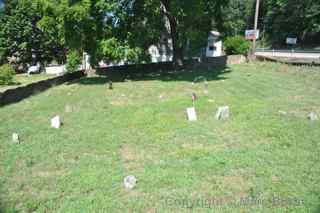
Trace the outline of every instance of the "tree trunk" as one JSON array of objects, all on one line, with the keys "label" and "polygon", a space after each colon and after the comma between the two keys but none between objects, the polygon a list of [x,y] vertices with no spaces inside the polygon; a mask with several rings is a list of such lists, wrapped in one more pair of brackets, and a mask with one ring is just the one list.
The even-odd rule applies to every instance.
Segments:
[{"label": "tree trunk", "polygon": [[179,36],[177,28],[177,22],[175,17],[170,13],[169,6],[169,0],[160,0],[161,6],[161,10],[166,18],[168,19],[170,27],[170,36],[172,40],[173,52],[173,60],[174,66],[181,67],[183,66],[183,48],[179,46]]}]

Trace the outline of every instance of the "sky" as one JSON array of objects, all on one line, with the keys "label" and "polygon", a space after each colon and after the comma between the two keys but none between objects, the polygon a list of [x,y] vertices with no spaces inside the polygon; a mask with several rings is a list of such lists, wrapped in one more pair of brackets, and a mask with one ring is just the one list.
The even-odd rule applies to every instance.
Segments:
[{"label": "sky", "polygon": [[3,1],[4,0],[0,0],[0,8],[2,8],[4,4]]}]

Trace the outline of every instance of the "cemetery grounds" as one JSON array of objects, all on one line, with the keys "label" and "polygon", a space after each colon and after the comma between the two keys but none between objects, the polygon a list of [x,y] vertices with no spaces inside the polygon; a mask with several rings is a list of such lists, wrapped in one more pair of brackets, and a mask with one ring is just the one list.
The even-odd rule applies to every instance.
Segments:
[{"label": "cemetery grounds", "polygon": [[[108,87],[108,78],[99,76],[82,79],[55,87],[19,102],[0,108],[0,212],[272,212],[320,212],[320,121],[307,120],[308,113],[315,112],[320,116],[320,67],[292,66],[274,63],[257,62],[230,66],[217,75],[214,69],[202,69],[114,81],[112,91]],[[186,118],[186,108],[192,106],[191,93],[197,93],[196,103],[197,121],[189,122]],[[230,106],[231,118],[225,121],[218,121],[214,118],[217,107],[226,105]],[[136,187],[130,190],[123,187],[123,177],[134,174],[138,181]],[[50,119],[57,115],[61,116],[62,126],[59,130],[50,127]],[[202,75],[208,82],[208,91],[205,91],[203,82],[192,84],[193,80]],[[20,134],[20,144],[12,143],[13,132]]]}]

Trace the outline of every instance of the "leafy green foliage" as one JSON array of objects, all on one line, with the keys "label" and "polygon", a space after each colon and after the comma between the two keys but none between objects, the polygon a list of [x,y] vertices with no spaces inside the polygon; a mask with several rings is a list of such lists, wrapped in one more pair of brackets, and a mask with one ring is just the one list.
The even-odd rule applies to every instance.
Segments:
[{"label": "leafy green foliage", "polygon": [[9,59],[9,60],[16,70],[25,71],[28,66],[39,62],[45,63],[46,61],[50,62],[53,58],[59,58],[60,54],[63,50],[62,46],[55,42],[50,40],[46,34],[42,30],[38,28],[37,24],[41,17],[35,1],[25,0],[19,1],[6,1],[4,12],[1,13],[0,18],[0,62],[4,63],[4,62],[8,61],[8,57],[16,59],[14,60]]},{"label": "leafy green foliage", "polygon": [[13,79],[14,79],[15,72],[11,65],[7,64],[3,64],[5,65],[0,66],[0,85],[9,85],[13,83]]},{"label": "leafy green foliage", "polygon": [[254,6],[255,0],[230,0],[230,2],[227,7],[224,8],[222,12],[223,12],[222,23],[222,28],[221,32],[225,35],[227,36],[244,35],[244,31],[249,28],[253,23],[254,10]]},{"label": "leafy green foliage", "polygon": [[226,52],[228,55],[237,54],[247,55],[250,48],[251,43],[242,36],[234,36],[232,37],[227,37],[224,43],[225,48]]},{"label": "leafy green foliage", "polygon": [[79,67],[79,66],[81,63],[82,62],[81,57],[78,51],[74,50],[73,50],[68,53],[67,58],[66,68],[68,72],[72,72],[76,71]]},{"label": "leafy green foliage", "polygon": [[131,48],[128,44],[123,42],[119,42],[116,38],[110,38],[112,39],[102,40],[100,43],[99,48],[99,52],[101,55],[102,60],[109,62],[113,61],[115,62],[119,62],[122,60],[124,60],[128,62],[137,62],[142,51],[138,48]]},{"label": "leafy green foliage", "polygon": [[164,38],[168,38],[172,40],[173,52],[173,61],[179,64],[183,59],[184,54],[186,53],[188,49],[198,49],[206,45],[208,33],[213,28],[212,20],[215,20],[215,27],[220,29],[221,15],[222,8],[226,5],[228,1],[217,0],[213,1],[197,0],[189,0],[188,3],[178,0],[143,0],[125,0],[124,12],[124,23],[120,22],[120,26],[123,28],[123,32],[127,32],[129,30],[132,34],[133,42],[138,43],[144,49],[148,48],[150,44],[154,44],[160,41]]},{"label": "leafy green foliage", "polygon": [[[310,43],[313,47],[320,44],[320,2],[312,0],[299,1],[279,0],[262,0],[260,6],[260,11],[258,27],[260,30],[264,45],[278,47],[282,47],[286,45],[286,37],[290,36],[294,36],[298,37],[299,43],[306,44]],[[223,32],[225,36],[244,35],[245,29],[253,29],[256,0],[231,0],[228,6],[223,9]]]}]

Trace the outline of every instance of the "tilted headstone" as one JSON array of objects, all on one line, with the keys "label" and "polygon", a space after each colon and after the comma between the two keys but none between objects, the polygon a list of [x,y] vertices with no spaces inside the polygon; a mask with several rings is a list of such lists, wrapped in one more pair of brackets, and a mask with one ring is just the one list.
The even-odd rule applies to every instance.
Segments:
[{"label": "tilted headstone", "polygon": [[13,143],[15,143],[19,144],[20,142],[19,135],[17,133],[13,133],[12,135],[12,139]]},{"label": "tilted headstone", "polygon": [[130,189],[132,189],[136,186],[137,182],[137,178],[136,180],[135,176],[131,175],[129,176],[127,176],[125,177],[123,183],[124,181],[124,184],[125,188]]},{"label": "tilted headstone", "polygon": [[196,121],[197,119],[196,112],[194,107],[190,108],[187,108],[187,117],[189,121]]},{"label": "tilted headstone", "polygon": [[51,119],[51,127],[58,129],[60,128],[61,124],[60,117],[59,116],[55,116],[55,117]]},{"label": "tilted headstone", "polygon": [[225,120],[229,119],[230,115],[230,111],[229,106],[222,106],[224,107],[219,107],[216,113],[215,118],[217,120]]},{"label": "tilted headstone", "polygon": [[314,112],[312,112],[308,114],[308,119],[312,121],[316,121],[319,120],[318,115]]}]

